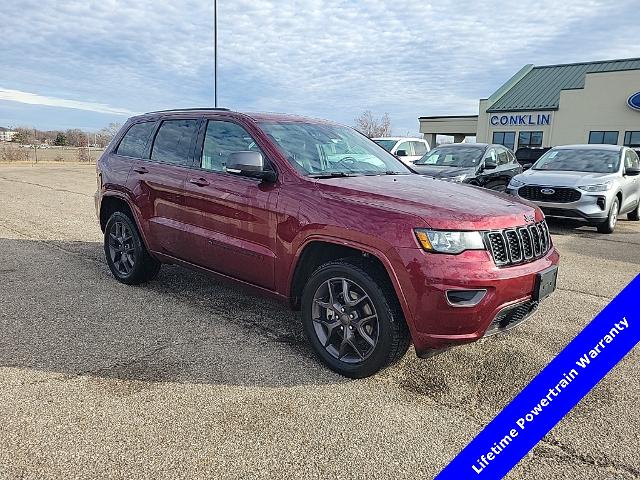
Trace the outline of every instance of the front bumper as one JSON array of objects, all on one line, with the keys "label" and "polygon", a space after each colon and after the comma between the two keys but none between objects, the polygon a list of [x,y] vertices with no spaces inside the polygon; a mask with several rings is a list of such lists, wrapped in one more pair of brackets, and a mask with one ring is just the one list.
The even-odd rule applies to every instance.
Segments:
[{"label": "front bumper", "polygon": [[[420,356],[426,356],[432,351],[472,342],[483,337],[514,326],[529,316],[538,305],[533,298],[536,287],[537,273],[559,263],[559,253],[552,246],[545,256],[529,263],[499,268],[495,265],[488,251],[467,251],[457,255],[430,254],[419,249],[401,249],[399,253],[404,267],[399,279],[410,313],[410,328],[416,352]],[[472,290],[483,289],[487,292],[478,304],[470,307],[453,306],[447,301],[446,292],[452,290]]]},{"label": "front bumper", "polygon": [[595,192],[582,192],[579,201],[563,203],[557,202],[546,202],[530,200],[518,195],[518,189],[508,188],[507,193],[537,205],[547,217],[568,218],[586,222],[592,224],[598,224],[607,220],[608,214],[615,194],[613,191]]}]

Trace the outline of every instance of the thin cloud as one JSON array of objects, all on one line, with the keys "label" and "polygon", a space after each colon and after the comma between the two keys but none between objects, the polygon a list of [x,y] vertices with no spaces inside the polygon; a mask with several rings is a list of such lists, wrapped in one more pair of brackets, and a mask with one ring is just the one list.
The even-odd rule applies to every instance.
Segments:
[{"label": "thin cloud", "polygon": [[38,105],[72,109],[83,110],[94,112],[107,114],[128,116],[134,114],[130,110],[119,108],[115,108],[105,104],[79,101],[64,99],[15,90],[0,88],[0,100],[10,101],[34,105]]}]

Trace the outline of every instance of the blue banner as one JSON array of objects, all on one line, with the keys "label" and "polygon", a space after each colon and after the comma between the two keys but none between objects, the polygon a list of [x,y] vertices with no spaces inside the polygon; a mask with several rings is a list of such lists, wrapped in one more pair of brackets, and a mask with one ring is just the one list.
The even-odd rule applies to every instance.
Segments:
[{"label": "blue banner", "polygon": [[436,480],[461,479],[476,479],[483,480],[503,478],[639,341],[640,341],[640,274],[528,384],[453,460],[436,478]]}]

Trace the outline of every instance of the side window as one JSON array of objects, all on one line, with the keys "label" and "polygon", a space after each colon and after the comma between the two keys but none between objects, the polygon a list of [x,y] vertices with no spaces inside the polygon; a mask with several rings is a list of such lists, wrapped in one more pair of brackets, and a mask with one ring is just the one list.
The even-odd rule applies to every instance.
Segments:
[{"label": "side window", "polygon": [[634,151],[630,150],[627,150],[625,156],[625,168],[640,168],[640,162],[637,155]]},{"label": "side window", "polygon": [[151,159],[174,164],[184,165],[189,164],[192,142],[198,126],[198,120],[190,119],[181,119],[177,120],[167,120],[163,122],[159,129],[154,141],[151,153]]},{"label": "side window", "polygon": [[485,159],[490,159],[495,163],[497,164],[497,156],[496,152],[494,148],[490,148],[486,153],[485,155]]},{"label": "side window", "polygon": [[145,152],[145,148],[153,129],[155,122],[142,122],[131,126],[117,147],[116,154],[131,157],[142,158]]},{"label": "side window", "polygon": [[201,168],[209,170],[222,172],[226,170],[226,164],[229,154],[236,152],[247,151],[257,151],[262,153],[251,136],[244,128],[237,124],[226,121],[216,121],[210,120],[207,125],[201,160]]},{"label": "side window", "polygon": [[427,153],[427,149],[426,145],[422,142],[413,142],[414,151],[414,155],[419,156],[417,155],[422,156],[426,153]]},{"label": "side window", "polygon": [[403,142],[397,147],[396,152],[400,150],[402,150],[406,151],[406,155],[408,156],[412,156],[414,155],[412,146],[412,142],[404,141],[406,142]]},{"label": "side window", "polygon": [[507,149],[499,148],[497,154],[497,160],[498,158],[497,164],[498,166],[505,165],[509,162],[509,158]]}]

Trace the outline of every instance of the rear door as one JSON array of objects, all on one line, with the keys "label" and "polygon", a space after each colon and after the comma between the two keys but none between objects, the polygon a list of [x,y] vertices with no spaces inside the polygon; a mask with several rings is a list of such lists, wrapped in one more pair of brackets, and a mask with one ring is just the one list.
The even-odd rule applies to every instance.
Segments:
[{"label": "rear door", "polygon": [[195,164],[185,182],[185,200],[188,213],[190,242],[199,247],[189,250],[190,262],[244,281],[270,289],[274,288],[275,251],[277,222],[276,209],[279,190],[278,183],[267,183],[257,179],[226,172],[226,161],[230,153],[244,151],[260,151],[265,159],[265,163],[269,163],[260,145],[244,126],[234,120],[222,117],[218,119],[209,119],[203,124],[199,138]]},{"label": "rear door", "polygon": [[184,183],[193,161],[193,150],[200,121],[196,118],[169,118],[160,120],[144,158],[137,160],[132,167],[127,184],[133,195],[136,206],[139,210],[143,229],[147,234],[148,247],[152,250],[182,259],[182,251],[190,247],[185,243],[184,202]]}]

